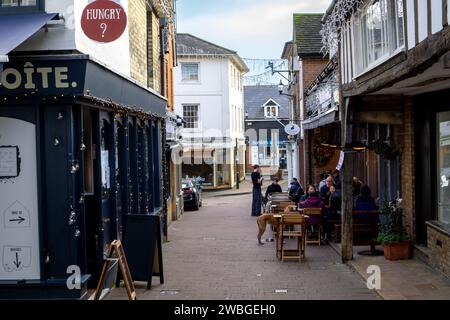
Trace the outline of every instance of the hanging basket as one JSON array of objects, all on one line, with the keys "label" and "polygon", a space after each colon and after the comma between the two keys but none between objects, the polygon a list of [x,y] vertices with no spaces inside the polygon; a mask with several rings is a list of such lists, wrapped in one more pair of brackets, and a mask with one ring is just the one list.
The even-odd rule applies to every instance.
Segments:
[{"label": "hanging basket", "polygon": [[394,160],[400,156],[400,151],[396,145],[390,145],[387,143],[381,140],[377,140],[372,144],[371,148],[377,155],[381,155],[384,156],[385,160]]}]

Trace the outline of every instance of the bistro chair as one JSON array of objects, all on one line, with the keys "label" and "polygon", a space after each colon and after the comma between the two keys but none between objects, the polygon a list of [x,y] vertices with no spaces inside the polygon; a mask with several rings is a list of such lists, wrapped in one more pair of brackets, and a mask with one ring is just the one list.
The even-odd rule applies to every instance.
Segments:
[{"label": "bistro chair", "polygon": [[305,208],[303,213],[309,217],[307,224],[307,226],[316,231],[317,233],[317,238],[313,239],[310,239],[308,235],[306,235],[307,238],[306,243],[309,244],[316,244],[321,245],[321,237],[323,229],[322,222],[322,209],[320,208]]},{"label": "bistro chair", "polygon": [[271,203],[272,213],[279,214],[280,214],[284,213],[285,209],[290,206],[295,205],[293,202],[289,201],[272,201]]},{"label": "bistro chair", "polygon": [[[306,235],[306,219],[303,215],[296,213],[291,213],[282,215],[279,234],[279,255],[277,254],[278,258],[283,262],[287,259],[296,259],[300,262],[305,259]],[[285,239],[290,239],[295,237],[297,246],[296,249],[286,249],[285,242],[284,244]],[[287,228],[292,229],[287,231]]]}]

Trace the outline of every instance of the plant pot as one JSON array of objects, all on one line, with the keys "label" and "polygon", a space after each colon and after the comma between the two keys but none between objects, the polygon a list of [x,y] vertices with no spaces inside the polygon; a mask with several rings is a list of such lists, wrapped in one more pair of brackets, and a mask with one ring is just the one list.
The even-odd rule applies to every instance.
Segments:
[{"label": "plant pot", "polygon": [[393,261],[402,260],[406,260],[410,258],[410,241],[405,241],[401,242],[393,242],[384,244],[384,255],[387,260]]}]

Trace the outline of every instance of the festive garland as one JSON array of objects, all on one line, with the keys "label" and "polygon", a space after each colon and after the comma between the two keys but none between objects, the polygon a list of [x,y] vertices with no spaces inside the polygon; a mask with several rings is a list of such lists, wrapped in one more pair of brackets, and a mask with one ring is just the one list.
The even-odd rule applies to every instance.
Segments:
[{"label": "festive garland", "polygon": [[322,28],[321,32],[323,46],[322,51],[326,54],[328,54],[332,48],[337,48],[340,41],[340,33],[342,28],[349,17],[354,14],[361,10],[366,1],[364,0],[337,0],[332,10],[328,15]]}]

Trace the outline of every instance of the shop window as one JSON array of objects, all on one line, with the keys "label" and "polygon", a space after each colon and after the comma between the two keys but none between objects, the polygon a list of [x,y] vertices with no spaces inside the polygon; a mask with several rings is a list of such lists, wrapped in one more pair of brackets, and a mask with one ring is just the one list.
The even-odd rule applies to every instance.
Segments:
[{"label": "shop window", "polygon": [[199,64],[197,63],[182,63],[181,65],[182,77],[182,81],[199,81]]},{"label": "shop window", "polygon": [[444,223],[450,224],[450,112],[443,112],[438,114],[438,152],[437,156],[438,164],[438,194],[438,220]]},{"label": "shop window", "polygon": [[162,180],[161,154],[160,152],[161,146],[160,142],[161,136],[159,129],[159,125],[156,123],[152,124],[153,149],[153,153],[154,171],[154,204],[156,208],[161,207],[161,202]]},{"label": "shop window", "polygon": [[43,11],[45,6],[44,5],[44,0],[0,0],[0,14],[3,13],[18,13],[39,11]]},{"label": "shop window", "polygon": [[84,107],[83,114],[83,144],[85,145],[84,156],[84,193],[93,195],[94,191],[94,168],[93,164],[94,158],[93,133],[92,113],[90,109]]}]

